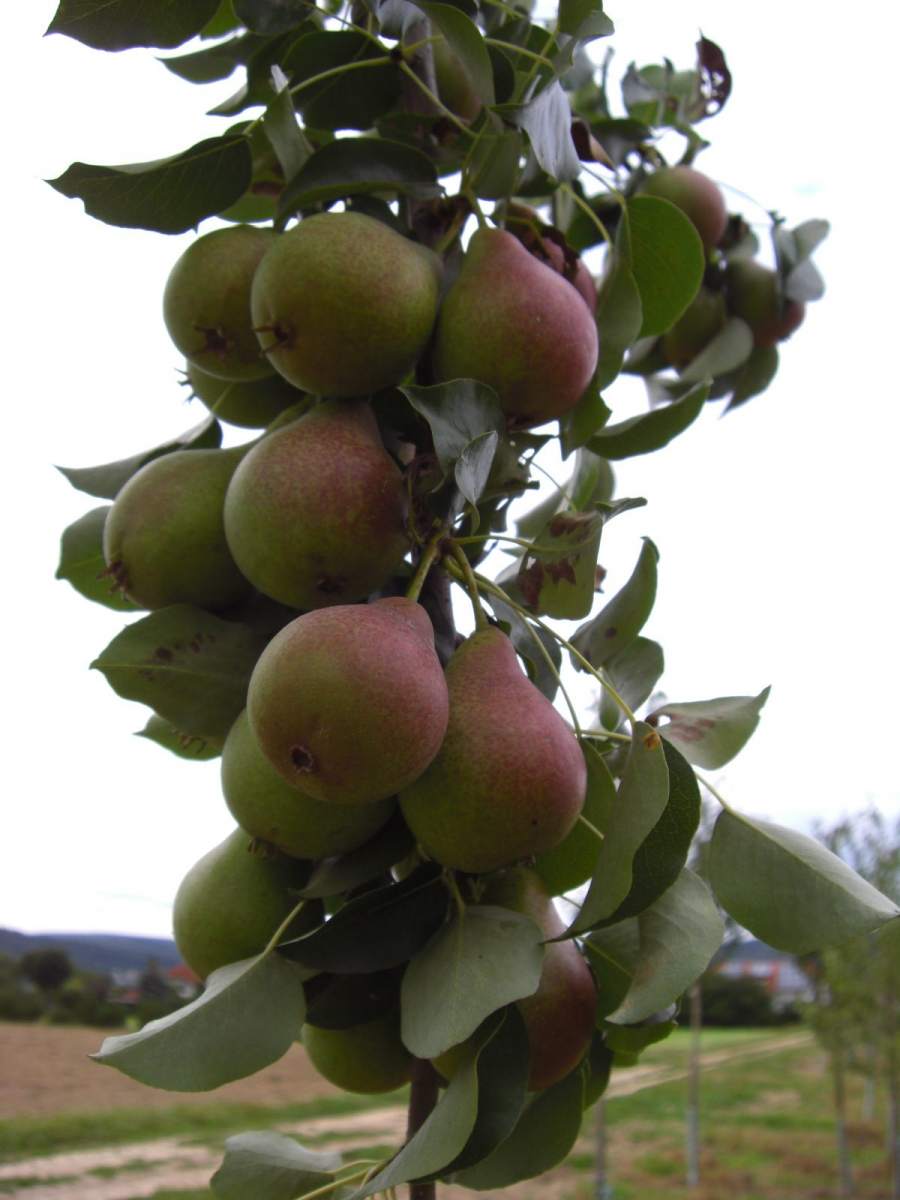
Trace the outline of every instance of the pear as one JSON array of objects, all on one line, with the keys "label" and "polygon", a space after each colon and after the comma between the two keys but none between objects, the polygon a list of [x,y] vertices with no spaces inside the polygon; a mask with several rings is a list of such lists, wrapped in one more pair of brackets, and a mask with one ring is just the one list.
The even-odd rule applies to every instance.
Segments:
[{"label": "pear", "polygon": [[250,309],[250,286],[260,260],[275,238],[274,231],[247,225],[237,225],[203,235],[190,245],[174,265],[165,287],[163,303],[164,322],[174,343],[189,360],[208,374],[228,380],[256,380],[272,374],[273,370],[261,352],[254,332]]},{"label": "pear", "polygon": [[260,440],[246,456],[234,476],[225,501],[225,531],[231,551],[242,572],[262,593],[300,610],[357,601],[381,587],[400,564],[409,546],[404,527],[406,497],[402,474],[381,443],[377,425],[366,400],[330,400]]},{"label": "pear", "polygon": [[350,851],[365,843],[389,818],[394,808],[392,800],[354,806],[328,804],[314,800],[292,786],[276,771],[257,744],[245,710],[234,723],[225,741],[221,765],[222,789],[230,812],[241,827],[252,836],[269,842],[290,856],[305,859],[319,859]]},{"label": "pear", "polygon": [[482,228],[472,236],[459,275],[445,297],[438,321],[434,346],[434,368],[438,381],[472,377],[496,389],[504,412],[518,426],[537,425],[564,414],[576,405],[592,378],[598,355],[597,329],[591,313],[573,286],[551,266],[536,259],[512,234],[503,230]]},{"label": "pear", "polygon": [[223,506],[229,483],[246,447],[227,449],[176,451],[149,462],[131,477],[118,494],[104,525],[103,549],[109,575],[135,604],[151,610],[178,603],[189,603],[212,609],[224,609],[244,598],[251,590],[228,549],[223,520]]},{"label": "pear", "polygon": [[258,429],[266,426],[284,411],[304,400],[304,394],[291,386],[280,376],[273,374],[263,379],[244,381],[228,381],[210,375],[188,362],[186,366],[187,381],[193,394],[221,421],[243,428]]},{"label": "pear", "polygon": [[[597,994],[590,968],[573,940],[546,943],[540,982],[536,992],[516,1003],[526,1025],[530,1051],[529,1090],[541,1090],[554,1084],[574,1070],[587,1052],[592,1039],[597,1003]],[[564,932],[565,926],[538,875],[530,868],[516,867],[491,880],[482,897],[482,902],[508,908],[530,917],[540,928],[548,940]]]},{"label": "pear", "polygon": [[783,298],[777,273],[752,259],[735,258],[728,265],[726,272],[726,290],[730,312],[746,321],[753,333],[755,346],[768,348],[788,338],[804,320],[805,306],[801,303]]},{"label": "pear", "polygon": [[433,627],[423,607],[403,597],[389,597],[364,606],[338,606],[305,613],[286,626],[269,643],[257,663],[250,680],[247,708],[252,729],[265,755],[287,781],[318,800],[344,805],[381,802],[415,780],[434,758],[445,734],[448,710],[447,686],[434,647]]},{"label": "pear", "polygon": [[236,829],[230,836],[199,860],[185,876],[176,893],[173,911],[174,937],[181,957],[199,977],[205,978],[218,967],[259,954],[298,901],[295,892],[305,880],[302,865],[270,847],[257,845],[243,829]]},{"label": "pear", "polygon": [[725,300],[721,292],[701,286],[696,296],[682,315],[662,339],[662,349],[668,363],[680,369],[686,367],[722,329],[727,319]]},{"label": "pear", "polygon": [[275,240],[261,262],[254,279],[251,299],[253,322],[261,344],[272,366],[296,387],[317,394],[348,397],[364,395],[401,382],[424,351],[437,314],[441,261],[428,249],[404,238],[384,223],[358,212],[315,214]]},{"label": "pear", "polygon": [[568,255],[561,242],[565,240],[562,234],[552,226],[545,224],[538,213],[529,207],[515,202],[511,202],[504,206],[504,217],[506,228],[535,256],[549,265],[572,284],[586,303],[592,315],[596,313],[598,296],[594,279],[584,262],[570,251]]},{"label": "pear", "polygon": [[311,1062],[325,1079],[346,1091],[367,1094],[377,1094],[394,1090],[409,1081],[413,1059],[400,1040],[399,1011],[364,1023],[341,1029],[328,1029],[308,1024],[303,1027],[302,1040]]},{"label": "pear", "polygon": [[429,768],[399,795],[406,822],[426,853],[445,866],[473,873],[488,872],[553,848],[570,832],[584,804],[587,768],[579,745],[568,725],[520,669],[513,645],[496,626],[475,633],[456,650],[445,671],[451,707],[445,742]]},{"label": "pear", "polygon": [[466,122],[472,122],[479,114],[483,106],[464,64],[457,54],[452,50],[445,37],[439,35],[433,39],[433,56],[438,95],[445,107]]},{"label": "pear", "polygon": [[727,222],[727,212],[723,196],[717,185],[706,175],[691,167],[681,165],[658,169],[642,183],[640,193],[668,200],[682,210],[696,228],[707,251],[716,245],[724,234]]}]

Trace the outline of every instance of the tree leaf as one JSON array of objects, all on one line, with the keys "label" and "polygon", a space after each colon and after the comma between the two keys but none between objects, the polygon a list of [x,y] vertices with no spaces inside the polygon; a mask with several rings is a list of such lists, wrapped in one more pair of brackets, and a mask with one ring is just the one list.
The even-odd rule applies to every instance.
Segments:
[{"label": "tree leaf", "polygon": [[600,613],[578,629],[572,640],[579,652],[595,667],[600,667],[634,640],[644,625],[652,610],[656,593],[658,552],[653,542],[645,538],[635,569],[623,588],[611,599]]},{"label": "tree leaf", "polygon": [[53,188],[68,197],[81,199],[88,214],[111,225],[175,234],[195,228],[201,220],[225,210],[246,192],[252,181],[252,158],[249,140],[240,134],[204,139],[178,155],[152,162],[115,166],[107,166],[74,162],[59,178],[48,181]]},{"label": "tree leaf", "polygon": [[289,182],[279,201],[279,219],[283,220],[305,208],[360,194],[412,195],[417,198],[428,198],[436,193],[436,175],[434,165],[428,157],[411,146],[381,138],[356,137],[338,139],[321,147],[311,156],[297,176]]},{"label": "tree leaf", "polygon": [[576,619],[590,613],[597,585],[596,577],[597,561],[605,514],[599,511],[588,512],[567,512],[555,514],[536,538],[537,549],[526,550],[521,560],[517,581],[527,607],[534,613],[560,618]]},{"label": "tree leaf", "polygon": [[464,447],[454,467],[454,476],[457,487],[464,498],[473,506],[477,505],[487,483],[499,441],[499,433],[493,430],[479,435]]},{"label": "tree leaf", "polygon": [[520,172],[520,162],[523,151],[523,134],[518,130],[505,129],[501,132],[482,132],[472,146],[469,161],[469,175],[473,192],[479,199],[505,199],[515,191]]},{"label": "tree leaf", "polygon": [[871,932],[900,915],[900,909],[820,843],[796,831],[726,810],[717,819],[709,852],[709,880],[722,906],[741,924],[771,946],[797,955],[839,944],[861,934]]},{"label": "tree leaf", "polygon": [[110,506],[101,506],[91,510],[66,528],[61,537],[60,558],[55,578],[67,580],[83,597],[117,611],[135,612],[137,607],[114,586],[106,572],[106,564],[102,547],[103,529]]},{"label": "tree leaf", "polygon": [[724,326],[690,363],[680,373],[680,377],[683,382],[698,382],[720,376],[737,369],[748,360],[753,350],[753,335],[748,324],[739,317],[731,317]]},{"label": "tree leaf", "polygon": [[282,1057],[299,1035],[305,1012],[302,969],[272,952],[219,968],[210,975],[204,992],[190,1004],[165,1017],[150,1022],[139,1032],[106,1038],[94,1059],[148,1085],[173,1091],[206,1091],[252,1074]]},{"label": "tree leaf", "polygon": [[636,918],[629,918],[604,927],[601,931],[591,931],[582,944],[593,973],[597,990],[597,1022],[599,1026],[608,1014],[618,1008],[625,998],[631,985],[635,966],[640,954],[639,926]]},{"label": "tree leaf", "polygon": [[[617,1008],[607,1018],[610,1022],[627,1025],[644,1021],[679,998],[705,969],[721,944],[724,922],[707,885],[690,870],[681,870],[677,879],[654,903],[636,918],[639,944],[637,957],[633,962],[620,964],[632,976],[628,991]],[[617,948],[619,944],[612,928],[591,932],[590,944],[602,948],[607,935]]]},{"label": "tree leaf", "polygon": [[[594,872],[601,844],[592,830],[579,820],[560,844],[536,859],[535,868],[552,895],[559,895],[572,890],[591,878]],[[587,786],[582,815],[599,833],[605,833],[616,801],[615,783],[603,758],[588,741],[582,741],[581,746],[587,769]]]},{"label": "tree leaf", "polygon": [[256,33],[267,36],[272,36],[284,33],[295,28],[305,20],[309,14],[309,0],[233,0],[235,13],[242,24]]},{"label": "tree leaf", "polygon": [[[637,637],[605,663],[604,668],[609,681],[631,710],[636,711],[651,695],[664,670],[664,656],[662,647],[651,639]],[[616,729],[621,722],[622,711],[607,691],[603,690],[600,697],[599,710],[602,725],[608,729]]]},{"label": "tree leaf", "polygon": [[761,710],[769,696],[770,688],[766,687],[755,697],[726,697],[702,702],[667,703],[652,714],[654,721],[664,717],[669,721],[659,726],[660,732],[681,751],[689,761],[706,769],[717,769],[729,762],[740,752],[757,727]]},{"label": "tree leaf", "polygon": [[674,1032],[678,1023],[672,1019],[634,1026],[625,1026],[604,1022],[602,1028],[607,1045],[615,1054],[613,1066],[630,1066],[636,1063],[641,1052],[650,1046],[664,1040]]},{"label": "tree leaf", "polygon": [[119,696],[146,704],[186,736],[224,738],[245,705],[248,679],[265,642],[259,633],[243,625],[220,618],[191,605],[179,604],[156,611],[124,628],[90,666],[101,671]]},{"label": "tree leaf", "polygon": [[413,851],[415,847],[415,840],[398,812],[372,839],[357,849],[342,856],[323,860],[317,864],[300,894],[310,898],[321,898],[333,896],[353,889],[383,874]]},{"label": "tree leaf", "polygon": [[115,51],[135,47],[173,48],[187,41],[201,31],[216,13],[219,0],[179,0],[178,4],[169,0],[145,0],[137,5],[131,0],[61,0],[46,33],[61,33],[96,49]]},{"label": "tree leaf", "polygon": [[495,101],[493,68],[488,50],[478,26],[461,8],[452,3],[438,3],[431,0],[415,0],[419,8],[426,13],[446,40],[452,51],[460,61],[475,92],[485,105],[493,105]]},{"label": "tree leaf", "polygon": [[574,450],[581,448],[609,419],[611,412],[599,391],[596,382],[593,382],[574,408],[559,418],[559,436],[561,452],[564,459]]},{"label": "tree leaf", "polygon": [[543,933],[533,921],[519,913],[496,906],[467,906],[414,957],[405,972],[401,989],[401,1037],[408,1050],[419,1058],[434,1058],[467,1039],[490,1014],[512,1002],[533,994],[538,987],[543,961]]},{"label": "tree leaf", "polygon": [[593,452],[606,458],[616,460],[652,452],[666,445],[676,436],[690,426],[699,415],[709,394],[709,386],[704,383],[693,387],[679,399],[671,403],[613,425],[606,425],[589,440],[588,446]]},{"label": "tree leaf", "polygon": [[180,78],[193,83],[207,83],[221,80],[230,76],[238,66],[245,61],[253,40],[246,35],[240,35],[229,40],[200,50],[159,60],[167,69]]},{"label": "tree leaf", "polygon": [[662,816],[669,798],[669,774],[662,740],[657,732],[644,722],[636,721],[633,727],[633,734],[621,780],[600,848],[590,888],[578,915],[567,932],[568,936],[588,930],[613,913],[627,896],[632,886],[634,858],[640,846]]},{"label": "tree leaf", "polygon": [[221,755],[224,743],[223,739],[219,738],[184,735],[168,722],[155,714],[149,718],[146,727],[135,735],[152,741],[181,758],[194,761],[208,761]]},{"label": "tree leaf", "polygon": [[733,388],[727,409],[729,411],[756,395],[766,390],[777,372],[779,363],[779,354],[776,346],[766,347],[755,347],[747,360],[735,374],[731,382]]},{"label": "tree leaf", "polygon": [[581,166],[571,134],[572,114],[568,97],[558,80],[554,80],[531,101],[518,109],[514,109],[507,114],[511,122],[526,132],[536,159],[543,171],[552,178],[560,182],[572,181],[580,174]]},{"label": "tree leaf", "polygon": [[177,438],[123,460],[88,468],[57,468],[74,488],[94,496],[106,499],[114,499],[123,486],[142,466],[166,454],[179,450],[217,448],[221,445],[222,429],[215,417],[209,416],[202,422]]},{"label": "tree leaf", "polygon": [[639,337],[643,323],[643,312],[640,292],[629,264],[618,251],[612,250],[611,262],[599,284],[596,315],[600,348],[595,384],[598,389],[605,389],[620,373],[626,352]]},{"label": "tree leaf", "polygon": [[687,307],[699,289],[705,267],[705,255],[702,242],[692,222],[672,203],[657,197],[637,195],[628,200],[625,211],[627,219],[620,222],[616,246],[630,266],[640,295],[643,313],[641,336],[659,335],[670,328]]},{"label": "tree leaf", "polygon": [[398,388],[413,407],[429,423],[439,464],[446,477],[453,473],[456,464],[468,446],[483,434],[491,432],[504,433],[505,421],[496,392],[487,385],[474,380],[461,379],[426,387],[408,385]]},{"label": "tree leaf", "polygon": [[439,869],[430,863],[415,870],[401,882],[378,888],[348,902],[322,926],[303,937],[283,943],[279,948],[281,953],[311,969],[342,974],[364,974],[389,968],[406,962],[424,946],[444,921],[449,896],[441,881]]},{"label": "tree leaf", "polygon": [[312,153],[312,149],[298,123],[289,88],[285,85],[277,89],[276,95],[267,107],[262,119],[263,127],[286,179],[293,178],[300,170]]},{"label": "tree leaf", "polygon": [[615,30],[612,20],[604,14],[602,0],[560,0],[558,8],[558,28],[560,33],[567,34],[580,41],[586,41],[611,35]]},{"label": "tree leaf", "polygon": [[543,1173],[562,1161],[572,1149],[581,1127],[584,1096],[584,1080],[581,1070],[576,1070],[558,1083],[536,1094],[523,1112],[513,1132],[493,1153],[475,1166],[454,1175],[453,1181],[473,1190],[499,1189]]},{"label": "tree leaf", "polygon": [[609,502],[615,489],[615,481],[609,463],[582,446],[577,451],[572,475],[565,485],[557,487],[541,503],[517,520],[516,526],[518,535],[526,540],[536,540],[539,533],[564,503],[578,510],[590,509]]},{"label": "tree leaf", "polygon": [[293,1200],[333,1180],[341,1165],[341,1155],[336,1152],[317,1152],[306,1149],[294,1139],[272,1131],[242,1133],[226,1138],[224,1160],[210,1181],[211,1192],[223,1200]]},{"label": "tree leaf", "polygon": [[290,79],[294,104],[303,114],[307,126],[318,129],[371,129],[377,119],[394,106],[402,90],[402,77],[395,64],[385,63],[355,71],[346,77],[341,75],[308,86],[298,87],[324,72],[355,62],[384,57],[384,52],[368,38],[353,30],[314,30],[295,40],[283,56],[279,64]]}]

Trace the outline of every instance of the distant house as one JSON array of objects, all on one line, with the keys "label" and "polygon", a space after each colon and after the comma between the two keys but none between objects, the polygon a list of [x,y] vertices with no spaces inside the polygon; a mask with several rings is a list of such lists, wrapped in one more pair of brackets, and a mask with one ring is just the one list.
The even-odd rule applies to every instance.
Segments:
[{"label": "distant house", "polygon": [[710,968],[730,978],[753,978],[763,983],[771,995],[773,1008],[780,1010],[799,1002],[811,1002],[814,997],[812,982],[792,955],[775,949],[756,939],[750,939],[729,944],[722,949]]},{"label": "distant house", "polygon": [[170,968],[166,973],[167,980],[172,988],[182,999],[191,1000],[197,995],[201,987],[201,982],[198,976],[183,962]]}]

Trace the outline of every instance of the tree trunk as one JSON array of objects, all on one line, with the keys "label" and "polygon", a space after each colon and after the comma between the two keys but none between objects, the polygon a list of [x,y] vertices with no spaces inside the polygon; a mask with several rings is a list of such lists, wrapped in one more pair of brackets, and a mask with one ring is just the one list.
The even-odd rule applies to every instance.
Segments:
[{"label": "tree trunk", "polygon": [[690,1052],[688,1079],[688,1099],[686,1117],[686,1183],[689,1188],[698,1187],[700,1182],[700,1118],[699,1113],[700,1093],[702,1011],[702,994],[699,982],[695,982],[689,990],[690,1027],[691,1031]]},{"label": "tree trunk", "polygon": [[837,1154],[839,1179],[839,1195],[842,1200],[853,1200],[853,1183],[846,1122],[846,1095],[843,1050],[838,1046],[834,1046],[831,1055],[831,1065],[833,1082]]},{"label": "tree trunk", "polygon": [[891,1168],[892,1188],[891,1195],[893,1200],[900,1200],[900,1079],[900,1066],[897,1049],[896,1008],[897,998],[893,987],[889,982],[884,995],[885,1011],[884,1031],[885,1037],[885,1066],[888,1104],[887,1133],[888,1144],[887,1149]]},{"label": "tree trunk", "polygon": [[597,1102],[595,1132],[596,1139],[595,1164],[595,1200],[612,1200],[613,1192],[608,1178],[607,1157],[607,1141],[606,1108],[605,1102],[602,1098]]}]

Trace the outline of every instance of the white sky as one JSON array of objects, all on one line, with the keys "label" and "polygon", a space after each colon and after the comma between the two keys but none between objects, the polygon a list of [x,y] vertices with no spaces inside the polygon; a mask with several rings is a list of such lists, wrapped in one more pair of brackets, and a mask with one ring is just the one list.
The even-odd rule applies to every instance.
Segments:
[{"label": "white sky", "polygon": [[[784,213],[792,225],[810,217],[829,218],[834,230],[816,258],[830,290],[785,350],[776,384],[763,396],[721,421],[717,405],[666,451],[619,465],[620,494],[645,495],[650,505],[610,524],[601,554],[611,595],[629,574],[643,534],[652,535],[661,552],[659,600],[645,632],[664,643],[668,669],[661,684],[673,701],[773,690],[757,734],[743,754],[716,777],[720,788],[739,808],[802,828],[876,803],[889,814],[900,811],[900,780],[894,762],[897,651],[895,567],[898,439],[896,185],[888,176],[893,140],[895,18],[869,0],[832,21],[812,3],[607,2],[622,32],[614,41],[619,75],[631,58],[691,65],[698,28],[724,46],[736,82],[730,105],[703,130],[714,143],[699,164],[705,171]],[[56,4],[34,0],[7,14],[7,183],[0,197],[7,239],[7,444],[2,481],[6,519],[6,831],[0,880],[0,924],[31,931],[66,929],[168,934],[170,899],[187,868],[232,827],[218,788],[218,764],[186,764],[132,733],[144,725],[146,710],[118,699],[88,663],[119,630],[123,618],[84,600],[54,576],[60,530],[98,501],[72,490],[50,464],[89,465],[124,456],[182,431],[199,418],[174,381],[179,359],[163,328],[159,306],[167,271],[188,240],[106,227],[42,183],[77,159],[98,164],[148,160],[175,152],[225,126],[203,112],[231,91],[232,80],[202,90],[180,82],[143,50],[107,56],[60,37],[40,39]],[[608,393],[617,419],[636,410],[632,391]]]}]

